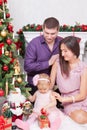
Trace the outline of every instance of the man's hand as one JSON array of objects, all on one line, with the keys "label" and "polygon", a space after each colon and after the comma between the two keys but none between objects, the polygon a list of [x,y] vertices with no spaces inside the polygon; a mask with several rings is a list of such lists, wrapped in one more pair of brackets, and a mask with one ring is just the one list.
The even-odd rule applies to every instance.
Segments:
[{"label": "man's hand", "polygon": [[56,60],[58,59],[59,55],[60,54],[55,54],[57,55],[53,55],[50,59],[49,62],[49,66],[53,65]]}]

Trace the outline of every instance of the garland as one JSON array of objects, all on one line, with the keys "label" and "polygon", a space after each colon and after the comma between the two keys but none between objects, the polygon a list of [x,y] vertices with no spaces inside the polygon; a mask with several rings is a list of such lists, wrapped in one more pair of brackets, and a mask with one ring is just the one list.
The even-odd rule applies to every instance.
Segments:
[{"label": "garland", "polygon": [[[65,24],[60,26],[60,30],[58,31],[63,32],[73,32],[71,31],[80,32],[87,32],[87,25],[83,24],[81,25],[77,23],[73,26],[67,25]],[[37,25],[35,24],[28,24],[25,26],[23,26],[22,30],[25,31],[42,31],[42,25],[38,24]]]},{"label": "garland", "polygon": [[[28,24],[24,26],[23,26],[21,30],[20,28],[18,32],[17,30],[18,37],[18,41],[15,43],[17,47],[20,51],[20,55],[24,58],[25,52],[25,47],[26,41],[24,36],[23,31],[30,32],[36,32],[34,31],[38,32],[36,31],[42,31],[42,25],[38,24]],[[87,32],[87,25],[84,24],[80,25],[81,24],[77,23],[73,26],[67,25],[68,24],[61,25],[59,31],[62,32]]]}]

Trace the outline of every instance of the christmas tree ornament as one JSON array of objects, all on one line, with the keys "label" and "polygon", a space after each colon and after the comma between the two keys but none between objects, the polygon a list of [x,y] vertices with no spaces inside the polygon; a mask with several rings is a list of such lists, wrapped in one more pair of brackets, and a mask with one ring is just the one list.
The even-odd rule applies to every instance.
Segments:
[{"label": "christmas tree ornament", "polygon": [[16,63],[14,67],[14,72],[15,70],[14,75],[20,75],[20,67],[19,62],[20,61],[16,60]]},{"label": "christmas tree ornament", "polygon": [[11,23],[9,23],[7,27],[7,28],[9,32],[13,32],[13,27]]},{"label": "christmas tree ornament", "polygon": [[2,6],[3,2],[4,1],[0,0],[0,6]]},{"label": "christmas tree ornament", "polygon": [[11,45],[12,43],[12,41],[9,37],[6,41],[8,45]]},{"label": "christmas tree ornament", "polygon": [[0,19],[0,27],[2,25],[2,21]]},{"label": "christmas tree ornament", "polygon": [[11,57],[12,59],[13,54],[11,50],[9,53],[10,58]]},{"label": "christmas tree ornament", "polygon": [[12,57],[10,63],[14,63],[15,59],[13,58]]},{"label": "christmas tree ornament", "polygon": [[20,83],[22,82],[22,78],[20,77],[19,77],[15,80]]},{"label": "christmas tree ornament", "polygon": [[6,65],[4,65],[3,68],[4,71],[8,71],[8,66]]},{"label": "christmas tree ornament", "polygon": [[10,14],[8,13],[6,13],[6,18],[9,18],[10,16]]},{"label": "christmas tree ornament", "polygon": [[5,56],[9,56],[9,51],[5,51]]},{"label": "christmas tree ornament", "polygon": [[1,88],[0,91],[0,96],[4,96],[4,92]]},{"label": "christmas tree ornament", "polygon": [[7,35],[7,34],[6,30],[2,30],[1,32],[1,36],[4,37],[8,36]]}]

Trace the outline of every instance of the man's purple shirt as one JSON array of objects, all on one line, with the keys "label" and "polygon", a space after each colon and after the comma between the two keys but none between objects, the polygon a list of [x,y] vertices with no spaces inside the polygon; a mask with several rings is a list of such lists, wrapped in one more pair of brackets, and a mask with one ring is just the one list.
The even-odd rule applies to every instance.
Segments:
[{"label": "man's purple shirt", "polygon": [[50,74],[51,68],[51,66],[49,66],[49,60],[51,57],[51,56],[59,53],[59,43],[62,38],[58,36],[55,40],[54,46],[52,51],[51,52],[47,44],[48,43],[46,43],[43,35],[42,35],[40,36],[39,36],[35,38],[29,42],[27,47],[26,50],[24,61],[24,69],[27,73],[28,77],[28,82],[31,84],[33,84],[32,79],[34,75],[41,73],[45,73]]}]

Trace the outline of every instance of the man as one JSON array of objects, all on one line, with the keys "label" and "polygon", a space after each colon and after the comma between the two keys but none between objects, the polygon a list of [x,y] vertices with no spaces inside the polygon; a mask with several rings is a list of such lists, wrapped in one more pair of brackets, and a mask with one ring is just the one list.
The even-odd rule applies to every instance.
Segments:
[{"label": "man", "polygon": [[35,94],[34,93],[37,89],[37,87],[33,85],[32,79],[34,75],[41,73],[46,73],[50,75],[51,67],[55,61],[58,57],[59,50],[58,49],[59,43],[62,38],[58,36],[57,37],[59,30],[59,22],[56,18],[52,17],[50,17],[46,19],[45,20],[43,24],[43,35],[41,35],[37,37],[30,41],[26,49],[26,51],[24,61],[24,69],[27,73],[28,77],[28,82],[30,83],[26,86],[28,86],[32,88],[31,94]]}]

